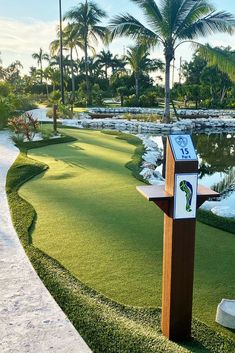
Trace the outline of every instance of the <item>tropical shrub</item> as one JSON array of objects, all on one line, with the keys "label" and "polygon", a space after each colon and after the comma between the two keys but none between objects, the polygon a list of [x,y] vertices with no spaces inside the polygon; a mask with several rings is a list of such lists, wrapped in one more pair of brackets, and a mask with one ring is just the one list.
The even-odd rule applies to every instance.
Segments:
[{"label": "tropical shrub", "polygon": [[158,107],[159,103],[158,102],[158,97],[155,91],[148,91],[144,94],[143,94],[137,99],[136,95],[132,95],[125,99],[124,101],[124,105],[130,107]]},{"label": "tropical shrub", "polygon": [[7,97],[9,95],[11,88],[11,87],[7,82],[1,81],[0,84],[0,96],[3,97]]},{"label": "tropical shrub", "polygon": [[35,134],[38,130],[39,124],[38,120],[33,118],[32,114],[28,113],[26,113],[19,117],[14,117],[8,120],[8,125],[14,134],[13,137],[13,142],[16,138],[19,141],[21,141],[23,136],[23,140],[26,139],[29,141],[31,141],[35,135]]},{"label": "tropical shrub", "polygon": [[24,112],[33,109],[37,108],[37,106],[31,95],[21,95],[10,93],[8,96],[9,101],[15,111],[19,111]]}]

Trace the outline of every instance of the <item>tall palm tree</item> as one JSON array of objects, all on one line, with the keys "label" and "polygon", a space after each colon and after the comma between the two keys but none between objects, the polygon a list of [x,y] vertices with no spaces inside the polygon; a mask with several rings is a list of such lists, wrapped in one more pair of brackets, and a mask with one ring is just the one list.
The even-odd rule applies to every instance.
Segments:
[{"label": "tall palm tree", "polygon": [[141,75],[163,68],[163,64],[160,60],[156,59],[152,60],[149,57],[149,53],[147,49],[146,45],[141,44],[137,44],[137,45],[130,48],[127,51],[126,59],[130,66],[133,73],[135,77],[135,81],[136,97],[138,102],[140,89],[139,83]]},{"label": "tall palm tree", "polygon": [[87,104],[90,105],[92,104],[91,88],[90,85],[88,63],[88,49],[90,44],[95,43],[97,46],[99,38],[104,42],[107,38],[107,28],[100,25],[101,20],[106,17],[106,13],[94,2],[90,0],[86,0],[66,13],[64,18],[72,22],[71,25],[73,25],[75,33],[81,38],[82,38],[84,50],[85,60],[86,90],[87,88]]},{"label": "tall palm tree", "polygon": [[153,46],[160,44],[163,46],[165,59],[165,102],[164,121],[170,122],[170,65],[175,56],[175,51],[182,43],[195,40],[200,36],[205,36],[217,32],[225,32],[232,34],[235,24],[235,20],[234,16],[227,12],[223,11],[216,11],[214,7],[210,4],[208,0],[161,0],[159,6],[155,0],[130,0],[139,5],[143,12],[147,21],[147,25],[142,24],[139,20],[135,18],[130,14],[119,15],[113,18],[110,24],[112,32],[112,37],[125,35],[138,40],[142,39]]},{"label": "tall palm tree", "polygon": [[40,78],[40,82],[42,85],[43,73],[43,60],[49,61],[49,55],[45,53],[44,54],[42,49],[41,47],[38,53],[33,53],[32,56],[33,59],[37,60],[37,63],[39,67],[41,72]]}]

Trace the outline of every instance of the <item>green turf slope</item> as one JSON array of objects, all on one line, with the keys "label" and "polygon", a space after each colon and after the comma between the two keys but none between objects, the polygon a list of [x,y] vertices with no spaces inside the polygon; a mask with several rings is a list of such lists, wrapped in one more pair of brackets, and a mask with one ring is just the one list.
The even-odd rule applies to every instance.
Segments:
[{"label": "green turf slope", "polygon": [[[154,204],[146,202],[134,189],[139,183],[125,166],[135,152],[135,146],[110,135],[105,135],[98,131],[70,130],[70,135],[76,137],[79,141],[60,145],[50,146],[32,150],[30,156],[48,165],[50,170],[25,184],[20,191],[20,195],[29,201],[37,211],[37,221],[33,236],[33,244],[56,259],[83,282],[119,302],[136,306],[159,306],[161,302],[161,291],[162,233],[163,215]],[[235,239],[233,235],[202,224],[197,224],[196,265],[195,277],[194,316],[215,327],[214,321],[216,306],[222,297],[233,298],[235,291]],[[231,336],[235,335],[224,329]]]}]

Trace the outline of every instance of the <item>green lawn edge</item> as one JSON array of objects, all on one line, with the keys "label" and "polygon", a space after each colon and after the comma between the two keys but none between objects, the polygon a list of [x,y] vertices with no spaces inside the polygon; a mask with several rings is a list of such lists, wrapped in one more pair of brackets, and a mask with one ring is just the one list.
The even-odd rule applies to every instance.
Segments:
[{"label": "green lawn edge", "polygon": [[[157,308],[150,308],[142,309],[124,306],[113,301],[93,290],[74,277],[59,263],[32,245],[30,236],[36,217],[36,212],[30,204],[19,196],[18,191],[21,185],[30,179],[46,171],[48,166],[28,157],[24,148],[8,173],[6,190],[11,211],[13,223],[26,252],[35,269],[46,286],[57,302],[94,352],[104,353],[109,352],[113,353],[122,352],[136,353],[177,352],[209,352],[216,353],[235,352],[235,344],[232,340],[213,330],[197,320],[193,320],[193,327],[192,332],[193,340],[183,345],[179,345],[169,341],[161,335],[160,326],[161,309]],[[133,136],[119,133],[117,137],[136,144],[136,152],[128,166],[135,176],[140,165],[141,143],[133,138]],[[48,144],[45,140],[40,146]]]}]

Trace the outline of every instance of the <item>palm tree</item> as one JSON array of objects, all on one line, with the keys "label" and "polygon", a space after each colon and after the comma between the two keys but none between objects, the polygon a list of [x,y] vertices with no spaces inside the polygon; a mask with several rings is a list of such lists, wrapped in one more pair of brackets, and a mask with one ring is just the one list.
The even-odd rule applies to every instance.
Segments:
[{"label": "palm tree", "polygon": [[137,45],[132,47],[128,49],[126,57],[126,59],[130,66],[135,77],[135,81],[136,97],[138,102],[139,96],[140,88],[139,84],[140,78],[142,75],[158,69],[162,69],[163,67],[163,63],[159,60],[156,59],[152,60],[149,57],[149,53],[147,49],[146,45],[137,44]]},{"label": "palm tree", "polygon": [[[58,69],[54,69],[53,67],[49,66],[44,70],[44,76],[46,80],[47,83],[49,79],[50,83],[51,82],[53,90],[53,92],[55,91],[58,86],[59,88],[60,82],[60,70]],[[49,95],[49,92],[48,93]]]},{"label": "palm tree", "polygon": [[135,3],[138,4],[143,11],[147,21],[147,27],[131,15],[127,14],[117,16],[110,22],[110,28],[112,31],[112,37],[121,36],[125,35],[138,40],[142,39],[153,47],[160,43],[163,46],[165,59],[165,102],[164,121],[170,122],[170,65],[175,56],[175,51],[182,43],[195,40],[200,36],[205,36],[217,32],[225,32],[232,34],[235,23],[235,19],[233,15],[224,11],[216,11],[214,7],[210,4],[208,0],[162,0],[158,6],[155,0],[131,0]]},{"label": "palm tree", "polygon": [[38,53],[33,53],[32,55],[33,59],[37,60],[37,63],[39,67],[41,72],[40,78],[40,82],[42,85],[43,71],[43,63],[42,65],[43,60],[49,61],[49,55],[45,53],[44,54],[42,49],[41,47]]},{"label": "palm tree", "polygon": [[[89,78],[91,79],[95,77],[97,78],[100,77],[104,77],[105,73],[102,69],[98,61],[95,56],[91,57],[88,57],[87,59],[87,63]],[[85,71],[86,63],[84,58],[82,58],[79,63],[80,72],[84,72]]]},{"label": "palm tree", "polygon": [[82,39],[83,48],[84,46],[85,64],[86,85],[87,93],[87,101],[88,105],[92,105],[92,100],[88,68],[88,51],[90,43],[94,43],[97,45],[99,38],[104,42],[107,38],[107,28],[100,25],[101,20],[106,16],[106,12],[99,8],[97,4],[90,0],[85,0],[65,14],[65,19],[72,21],[71,26],[72,24],[74,28],[74,32]]},{"label": "palm tree", "polygon": [[109,51],[102,50],[97,56],[97,61],[101,68],[105,67],[104,68],[105,74],[105,78],[108,79],[108,70],[111,66],[112,68],[113,60],[113,54],[108,50]]},{"label": "palm tree", "polygon": [[[77,49],[79,48],[83,50],[84,50],[82,38],[78,36],[76,31],[74,30],[74,26],[70,24],[69,24],[64,28],[62,37],[63,39],[63,47],[65,50],[69,50],[70,62],[71,79],[72,83],[72,95],[71,100],[73,103],[75,96],[75,77],[74,73],[75,67],[75,63],[73,57],[73,52],[76,51],[78,58],[78,53]],[[60,34],[59,32],[57,33],[58,39],[57,39],[50,43],[50,50],[52,55],[57,54],[58,56],[60,49],[60,40],[59,38]]]},{"label": "palm tree", "polygon": [[124,57],[120,58],[119,59],[118,55],[115,55],[112,60],[111,66],[112,70],[112,75],[114,75],[117,71],[121,72],[119,71],[125,71],[126,62]]}]

